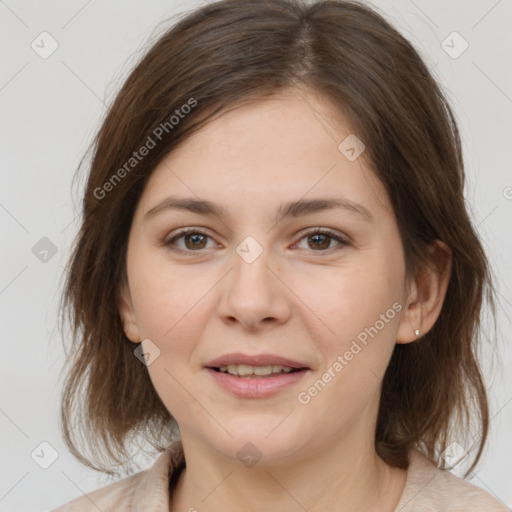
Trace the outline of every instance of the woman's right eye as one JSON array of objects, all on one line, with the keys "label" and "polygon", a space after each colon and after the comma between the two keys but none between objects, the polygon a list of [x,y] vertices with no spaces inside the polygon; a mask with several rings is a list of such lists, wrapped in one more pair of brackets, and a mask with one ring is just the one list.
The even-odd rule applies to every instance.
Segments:
[{"label": "woman's right eye", "polygon": [[[174,251],[181,253],[189,254],[207,248],[205,245],[207,239],[211,237],[201,230],[197,228],[186,228],[179,231],[173,236],[165,241],[164,245]],[[175,243],[182,238],[186,248],[181,248]]]}]

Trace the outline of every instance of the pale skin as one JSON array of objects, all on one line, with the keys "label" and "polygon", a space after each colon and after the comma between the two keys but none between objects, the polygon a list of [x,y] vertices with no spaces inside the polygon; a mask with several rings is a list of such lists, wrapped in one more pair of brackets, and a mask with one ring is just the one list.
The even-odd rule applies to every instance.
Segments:
[{"label": "pale skin", "polygon": [[[362,156],[352,162],[339,151],[338,145],[352,130],[326,99],[310,91],[291,89],[270,98],[232,109],[205,126],[167,156],[152,173],[135,212],[128,245],[127,262],[128,286],[123,288],[119,307],[126,335],[134,344],[149,339],[160,349],[160,355],[148,368],[154,387],[179,426],[187,464],[171,497],[171,511],[273,510],[283,512],[337,510],[342,503],[344,512],[393,512],[406,482],[406,471],[389,466],[375,453],[373,441],[382,379],[396,343],[422,343],[414,331],[429,332],[439,315],[447,288],[450,268],[450,251],[441,241],[432,245],[431,259],[442,271],[423,270],[414,278],[406,278],[404,256],[397,224],[387,193]],[[204,368],[208,361],[231,352],[276,354],[304,363],[310,368],[302,380],[267,398],[240,398],[219,387]],[[360,332],[374,324],[396,302],[403,307],[333,379],[308,404],[300,404],[296,395],[311,386],[344,353]],[[278,220],[279,205],[292,200],[342,197],[367,209],[371,218],[348,208],[332,208]],[[226,211],[223,216],[170,209],[145,217],[146,213],[170,195],[211,201]],[[235,250],[248,235],[254,238],[262,249],[261,255],[249,264]],[[263,457],[252,467],[245,466],[236,455],[248,441],[257,447]],[[188,234],[167,247],[163,244],[185,227],[199,227],[207,236]],[[315,227],[330,231],[320,239],[310,238]],[[339,236],[346,245],[327,235]],[[172,246],[188,253],[173,252]]]}]

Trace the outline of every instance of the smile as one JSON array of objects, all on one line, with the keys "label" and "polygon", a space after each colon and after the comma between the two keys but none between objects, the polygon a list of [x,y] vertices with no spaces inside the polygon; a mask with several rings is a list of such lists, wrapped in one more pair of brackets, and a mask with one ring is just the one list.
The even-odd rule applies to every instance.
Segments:
[{"label": "smile", "polygon": [[222,366],[214,369],[220,372],[225,373],[243,378],[263,378],[284,373],[285,374],[298,370],[290,367],[278,365],[253,366],[242,364],[231,364],[226,366]]},{"label": "smile", "polygon": [[[249,366],[246,371],[251,371],[251,374],[241,375],[237,373],[229,373],[230,366],[234,366],[233,370],[238,372],[240,366],[244,367],[246,365],[231,365],[223,367],[223,371],[219,368],[205,368],[212,379],[212,383],[216,388],[235,396],[239,398],[252,399],[271,397],[272,395],[279,396],[279,392],[289,389],[301,381],[311,370],[307,368],[303,368],[293,369],[276,365],[261,367],[255,367]],[[263,376],[252,372],[263,372],[267,373]],[[274,369],[279,370],[274,373]]]}]

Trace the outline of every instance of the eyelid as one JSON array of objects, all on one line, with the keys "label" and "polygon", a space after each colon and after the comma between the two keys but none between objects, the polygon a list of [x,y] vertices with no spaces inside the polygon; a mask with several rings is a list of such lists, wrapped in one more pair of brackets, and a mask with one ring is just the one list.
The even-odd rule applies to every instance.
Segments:
[{"label": "eyelid", "polygon": [[[169,245],[176,240],[188,234],[199,234],[207,237],[213,240],[213,237],[207,233],[205,229],[199,227],[192,226],[184,228],[179,229],[171,236],[166,236],[162,242],[165,246]],[[195,252],[193,251],[181,251],[184,252]],[[200,251],[195,251],[198,252]]]},{"label": "eyelid", "polygon": [[344,242],[349,243],[349,237],[341,232],[330,228],[320,226],[321,227],[306,228],[297,234],[301,239],[305,236],[310,236],[316,234],[327,234],[333,237],[333,238],[337,238],[344,241]]}]

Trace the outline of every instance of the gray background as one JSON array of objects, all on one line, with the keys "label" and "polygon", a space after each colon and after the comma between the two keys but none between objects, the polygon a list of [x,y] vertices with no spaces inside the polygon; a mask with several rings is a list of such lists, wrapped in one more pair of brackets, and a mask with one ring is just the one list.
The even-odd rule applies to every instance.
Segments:
[{"label": "gray background", "polygon": [[[65,449],[58,426],[59,398],[62,383],[58,376],[64,361],[62,341],[56,327],[56,313],[62,272],[77,225],[79,189],[71,191],[71,178],[108,105],[138,53],[164,19],[177,12],[192,8],[200,3],[156,0],[135,3],[75,0],[66,2],[0,1],[1,45],[0,92],[0,153],[1,157],[0,220],[2,239],[0,274],[0,302],[2,337],[0,416],[0,511],[47,511],[83,493],[111,482],[105,477],[81,466]],[[452,1],[388,0],[374,3],[422,53],[433,73],[443,86],[458,116],[464,147],[467,172],[467,197],[476,224],[490,255],[499,291],[499,352],[493,355],[488,347],[484,351],[485,375],[491,391],[492,422],[490,440],[482,462],[470,482],[491,492],[512,508],[512,391],[510,330],[512,302],[512,281],[510,220],[512,216],[512,175],[509,162],[512,110],[512,69],[510,65],[512,44],[512,0]],[[40,35],[45,30],[59,43],[56,51],[44,60],[30,45],[38,43],[40,52],[52,49],[47,38],[43,50]],[[139,453],[140,468],[149,465],[153,457]],[[47,236],[57,253],[41,253],[48,245]],[[491,365],[493,356],[504,366]],[[469,47],[460,55],[466,40]]]}]

